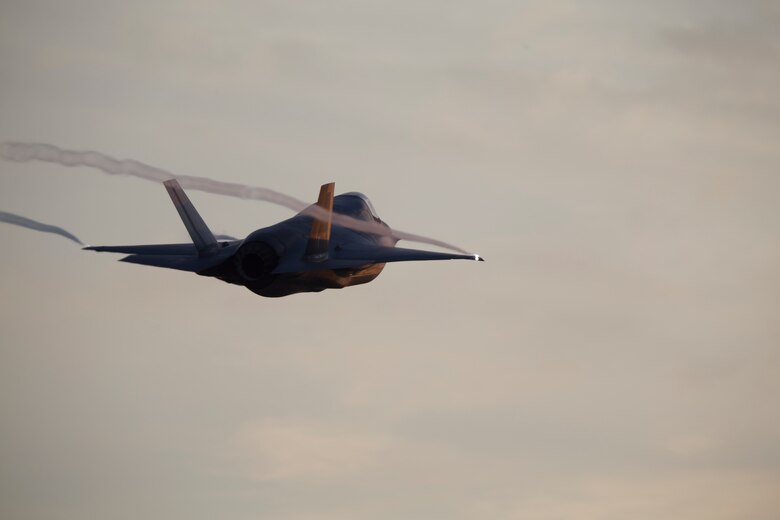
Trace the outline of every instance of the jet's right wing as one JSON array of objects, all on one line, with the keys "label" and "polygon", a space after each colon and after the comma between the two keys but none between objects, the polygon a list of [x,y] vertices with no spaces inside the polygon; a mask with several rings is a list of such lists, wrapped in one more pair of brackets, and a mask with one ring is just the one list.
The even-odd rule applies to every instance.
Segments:
[{"label": "jet's right wing", "polygon": [[195,245],[191,243],[185,244],[163,244],[141,245],[105,246],[87,246],[82,249],[100,252],[105,252],[131,254],[154,255],[180,255],[197,256],[198,252]]},{"label": "jet's right wing", "polygon": [[220,242],[218,250],[206,256],[199,256],[195,244],[164,244],[117,246],[90,246],[82,249],[100,252],[123,253],[129,255],[119,261],[158,267],[168,268],[193,272],[200,272],[215,266],[226,260],[236,252],[242,241],[237,240],[229,242]]}]

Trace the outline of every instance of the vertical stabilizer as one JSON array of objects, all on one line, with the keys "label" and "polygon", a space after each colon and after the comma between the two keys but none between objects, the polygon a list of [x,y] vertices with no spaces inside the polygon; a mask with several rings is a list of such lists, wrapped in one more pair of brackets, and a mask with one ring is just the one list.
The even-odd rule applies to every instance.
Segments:
[{"label": "vertical stabilizer", "polygon": [[321,186],[317,204],[315,204],[327,212],[327,218],[323,219],[314,217],[312,224],[306,251],[307,260],[315,262],[322,262],[328,258],[329,242],[330,238],[335,184],[332,182]]},{"label": "vertical stabilizer", "polygon": [[173,179],[164,182],[165,187],[179,214],[197,250],[199,256],[207,256],[218,249],[218,244],[214,236],[205,223],[177,181]]}]

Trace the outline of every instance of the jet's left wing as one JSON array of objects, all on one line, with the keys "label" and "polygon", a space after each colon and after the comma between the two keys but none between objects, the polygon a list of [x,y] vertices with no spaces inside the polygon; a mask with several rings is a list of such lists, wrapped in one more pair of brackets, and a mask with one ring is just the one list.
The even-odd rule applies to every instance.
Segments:
[{"label": "jet's left wing", "polygon": [[437,252],[394,247],[371,245],[366,244],[357,246],[338,246],[333,248],[328,259],[322,262],[290,261],[281,263],[272,273],[277,274],[325,269],[343,269],[354,268],[372,264],[407,261],[445,260],[460,259],[478,261],[485,261],[482,257],[476,254],[460,254]]},{"label": "jet's left wing", "polygon": [[459,254],[436,252],[395,247],[362,245],[364,246],[353,246],[337,248],[334,254],[334,258],[341,260],[358,260],[360,261],[369,260],[373,263],[378,263],[408,261],[443,260],[458,259],[481,261],[485,260],[477,254]]}]

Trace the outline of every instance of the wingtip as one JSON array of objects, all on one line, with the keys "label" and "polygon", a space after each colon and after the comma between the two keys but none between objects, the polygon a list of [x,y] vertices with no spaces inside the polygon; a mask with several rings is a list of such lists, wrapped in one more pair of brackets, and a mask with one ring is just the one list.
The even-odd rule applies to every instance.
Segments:
[{"label": "wingtip", "polygon": [[477,261],[484,262],[485,260],[484,258],[477,254],[474,254],[474,260]]}]

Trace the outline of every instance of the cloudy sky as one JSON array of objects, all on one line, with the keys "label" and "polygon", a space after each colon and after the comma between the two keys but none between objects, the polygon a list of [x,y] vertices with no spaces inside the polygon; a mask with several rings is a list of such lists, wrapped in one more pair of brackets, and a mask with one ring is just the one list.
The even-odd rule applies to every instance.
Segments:
[{"label": "cloudy sky", "polygon": [[[267,187],[313,202],[320,184],[335,180],[337,192],[364,191],[391,226],[458,244],[486,256],[485,264],[459,262],[392,264],[371,285],[267,300],[240,288],[183,273],[117,263],[117,256],[84,252],[63,238],[0,223],[0,517],[11,519],[524,519],[772,519],[780,509],[780,243],[780,6],[768,0],[542,2],[532,1],[133,2],[4,0],[0,4],[0,141],[37,141],[136,159],[174,172]],[[92,169],[2,161],[0,165],[0,210],[63,227],[90,244],[178,242],[188,237],[161,185],[105,175]],[[291,215],[285,208],[195,192],[190,196],[214,231],[240,236]]]}]

